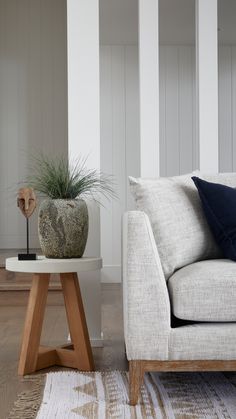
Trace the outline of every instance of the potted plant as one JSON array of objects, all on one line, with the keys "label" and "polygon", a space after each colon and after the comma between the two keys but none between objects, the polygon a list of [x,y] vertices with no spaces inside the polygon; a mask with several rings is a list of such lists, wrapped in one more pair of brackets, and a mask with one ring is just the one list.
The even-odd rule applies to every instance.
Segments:
[{"label": "potted plant", "polygon": [[46,197],[41,203],[39,209],[38,229],[40,245],[43,253],[47,258],[79,258],[83,256],[87,240],[88,232],[88,210],[84,198],[94,198],[96,201],[99,193],[108,198],[114,195],[111,178],[95,170],[86,169],[84,160],[79,159],[73,163],[68,162],[68,159],[64,157],[56,158],[51,158],[42,154],[34,159],[34,163],[31,169],[31,174],[28,180],[29,185],[41,194]]}]

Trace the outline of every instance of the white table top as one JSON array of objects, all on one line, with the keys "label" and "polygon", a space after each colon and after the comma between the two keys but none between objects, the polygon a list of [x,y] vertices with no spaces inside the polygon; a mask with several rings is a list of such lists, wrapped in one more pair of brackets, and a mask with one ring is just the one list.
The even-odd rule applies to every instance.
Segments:
[{"label": "white table top", "polygon": [[37,260],[31,261],[19,261],[17,257],[6,258],[6,270],[11,271],[17,272],[34,273],[64,273],[81,272],[97,270],[102,268],[102,259],[93,257],[89,258],[85,257],[81,258],[67,259],[50,259],[43,256],[38,256]]}]

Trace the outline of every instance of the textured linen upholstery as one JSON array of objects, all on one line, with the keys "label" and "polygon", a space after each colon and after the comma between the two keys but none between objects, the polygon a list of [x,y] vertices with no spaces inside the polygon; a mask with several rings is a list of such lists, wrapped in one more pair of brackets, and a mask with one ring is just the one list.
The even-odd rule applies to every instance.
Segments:
[{"label": "textured linen upholstery", "polygon": [[[139,211],[131,211],[125,214],[123,220],[123,288],[125,341],[128,360],[236,360],[236,323],[226,323],[225,319],[235,320],[234,308],[235,292],[236,264],[228,260],[218,260],[221,254],[214,242],[204,217],[197,191],[191,179],[191,174],[174,178],[153,180],[131,179],[131,185]],[[198,318],[206,322],[173,328],[170,325],[170,301],[168,285],[175,313],[189,320]],[[197,175],[206,180],[236,187],[236,174],[202,175],[198,171]],[[180,299],[173,303],[179,293]],[[208,319],[215,321],[217,317],[217,322],[210,323]],[[185,284],[180,291],[180,283]]]},{"label": "textured linen upholstery", "polygon": [[124,215],[123,220],[123,289],[124,321],[125,337],[127,356],[129,360],[134,359],[152,359],[157,356],[162,360],[168,359],[168,341],[170,329],[170,305],[167,287],[149,220],[147,216],[143,212],[135,211],[130,211]]},{"label": "textured linen upholstery", "polygon": [[191,178],[193,174],[197,175],[206,180],[213,182],[221,183],[230,186],[236,186],[236,174],[203,175],[198,172],[194,172],[190,174],[168,178],[146,179],[139,178],[137,179],[130,177],[131,191],[135,199],[137,209],[145,212],[149,217],[152,227],[164,273],[167,279],[173,274],[175,270],[200,260],[218,258],[222,256],[221,252],[214,239],[206,221],[202,208],[200,199],[196,188]]},{"label": "textured linen upholstery", "polygon": [[175,272],[168,280],[168,286],[172,309],[173,314],[180,319],[198,321],[219,322],[236,321],[236,263],[225,259],[219,260],[210,260],[198,262],[187,266]]},{"label": "textured linen upholstery", "polygon": [[171,330],[169,348],[169,360],[236,360],[236,323],[203,323],[201,324],[197,324],[179,327]]},{"label": "textured linen upholstery", "polygon": [[201,204],[198,194],[189,174],[170,178],[161,178],[152,180],[138,179],[130,178],[131,190],[135,198],[137,209],[144,211],[150,219],[164,273],[167,279],[177,269],[201,259],[218,257],[220,254],[219,250],[213,238],[202,211]]}]

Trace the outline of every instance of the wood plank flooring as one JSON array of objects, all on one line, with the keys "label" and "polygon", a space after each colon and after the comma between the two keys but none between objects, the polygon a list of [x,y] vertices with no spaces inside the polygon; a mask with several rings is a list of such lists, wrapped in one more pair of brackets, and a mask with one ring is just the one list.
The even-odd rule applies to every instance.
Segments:
[{"label": "wood plank flooring", "polygon": [[[19,392],[26,390],[30,387],[30,383],[24,382],[17,375],[17,371],[20,343],[25,316],[28,291],[22,290],[6,291],[0,291],[0,419],[7,419],[8,413]],[[122,306],[121,295],[121,288],[120,284],[102,284],[102,328],[104,336],[104,348],[93,348],[94,357],[96,370],[118,369],[123,370],[127,370],[127,362],[125,356],[123,332]],[[60,291],[51,291],[49,294],[42,336],[42,343],[45,345],[59,345],[64,343],[68,333],[65,311]],[[56,368],[52,368],[48,371],[55,371]]]},{"label": "wood plank flooring", "polygon": [[[10,291],[15,290],[13,291],[29,290],[31,286],[32,275],[29,273],[16,273],[8,271],[7,271],[2,267],[0,267],[0,291]],[[61,290],[61,287],[60,278],[58,274],[52,274],[50,280],[49,286],[49,290]]]}]

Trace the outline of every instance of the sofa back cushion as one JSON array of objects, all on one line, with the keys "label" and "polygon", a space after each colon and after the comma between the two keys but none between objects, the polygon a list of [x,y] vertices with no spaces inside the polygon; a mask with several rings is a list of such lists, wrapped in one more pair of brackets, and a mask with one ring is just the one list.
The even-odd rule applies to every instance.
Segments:
[{"label": "sofa back cushion", "polygon": [[206,180],[236,187],[236,173],[229,174],[207,175],[203,175],[198,172],[194,172],[191,174],[167,178],[147,179],[129,177],[132,195],[133,193],[137,209],[145,212],[149,217],[162,264],[163,269],[166,279],[167,279],[178,269],[194,262],[206,259],[211,259],[222,257],[221,252],[214,239],[205,218],[197,190],[191,178],[194,174]]}]

